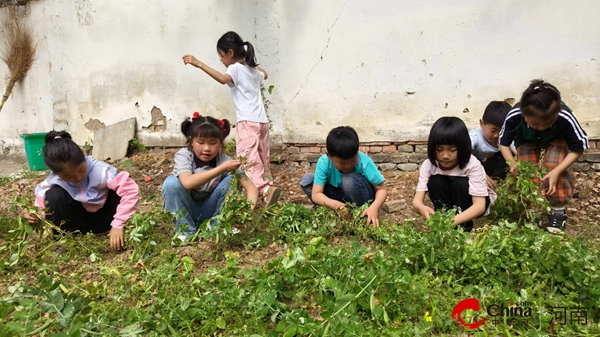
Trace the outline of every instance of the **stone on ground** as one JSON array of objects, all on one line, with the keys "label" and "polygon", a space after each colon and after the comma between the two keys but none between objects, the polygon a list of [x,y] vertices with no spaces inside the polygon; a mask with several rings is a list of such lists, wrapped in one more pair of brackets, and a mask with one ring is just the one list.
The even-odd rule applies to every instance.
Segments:
[{"label": "stone on ground", "polygon": [[136,118],[131,118],[106,127],[96,131],[94,135],[94,139],[92,156],[96,159],[102,161],[110,159],[111,160],[118,160],[123,158],[126,156],[129,143],[130,140],[135,137],[136,125]]}]

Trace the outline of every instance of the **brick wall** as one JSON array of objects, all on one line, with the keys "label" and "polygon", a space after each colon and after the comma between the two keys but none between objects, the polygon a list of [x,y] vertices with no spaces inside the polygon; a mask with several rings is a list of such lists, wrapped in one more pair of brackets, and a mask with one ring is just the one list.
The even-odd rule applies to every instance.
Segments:
[{"label": "brick wall", "polygon": [[[427,157],[427,142],[371,142],[360,144],[359,150],[369,155],[374,161],[381,171],[392,171],[396,170],[405,171],[414,171],[418,170],[419,166]],[[271,160],[275,162],[294,162],[300,165],[313,168],[320,156],[326,152],[326,145],[323,143],[304,143],[302,144],[292,143],[279,146],[273,146],[271,152]],[[600,140],[590,140],[590,149],[580,157],[579,161],[572,166],[575,171],[600,171]]]}]

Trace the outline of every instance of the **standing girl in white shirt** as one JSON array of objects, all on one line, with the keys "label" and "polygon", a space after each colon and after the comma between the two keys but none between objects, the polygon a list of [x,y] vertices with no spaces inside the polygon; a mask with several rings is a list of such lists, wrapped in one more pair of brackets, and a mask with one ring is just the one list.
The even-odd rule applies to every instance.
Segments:
[{"label": "standing girl in white shirt", "polygon": [[237,33],[230,31],[223,35],[217,42],[217,48],[221,61],[228,69],[224,74],[208,66],[191,55],[183,55],[183,64],[190,64],[202,70],[218,82],[229,86],[236,109],[237,128],[236,135],[236,152],[239,157],[247,157],[247,162],[245,170],[247,175],[258,189],[265,202],[265,206],[268,207],[276,203],[281,193],[280,189],[276,187],[266,178],[265,173],[269,169],[270,161],[269,123],[261,96],[261,86],[268,75],[265,70],[257,65],[254,48],[250,42],[244,42]]}]

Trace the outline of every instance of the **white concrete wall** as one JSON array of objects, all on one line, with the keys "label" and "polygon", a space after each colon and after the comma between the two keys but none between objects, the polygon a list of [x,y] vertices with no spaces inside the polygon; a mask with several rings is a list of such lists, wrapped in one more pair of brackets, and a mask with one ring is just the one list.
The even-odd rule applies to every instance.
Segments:
[{"label": "white concrete wall", "polygon": [[[94,137],[84,124],[93,117],[107,125],[131,117],[137,117],[139,129],[150,124],[150,110],[156,105],[167,118],[168,132],[153,135],[167,139],[179,133],[179,122],[194,111],[231,119],[235,116],[228,88],[220,85],[199,70],[182,64],[180,56],[190,52],[216,69],[224,71],[215,49],[217,39],[227,30],[235,30],[258,49],[258,60],[271,75],[267,83],[275,86],[269,113],[274,123],[273,142],[321,142],[331,128],[340,125],[352,125],[358,130],[362,141],[391,140],[424,140],[433,121],[443,115],[455,115],[464,119],[470,127],[476,125],[488,101],[512,97],[517,99],[532,78],[544,78],[557,86],[563,94],[564,100],[575,112],[591,138],[600,138],[600,101],[600,23],[595,16],[600,12],[600,2],[595,1],[437,0],[315,0],[297,1],[181,0],[175,1],[41,0],[30,5],[29,20],[34,26],[39,56],[27,78],[19,84],[3,110],[0,137],[7,144],[22,144],[19,134],[66,128],[82,143]],[[6,67],[0,63],[0,78],[6,78]]]}]

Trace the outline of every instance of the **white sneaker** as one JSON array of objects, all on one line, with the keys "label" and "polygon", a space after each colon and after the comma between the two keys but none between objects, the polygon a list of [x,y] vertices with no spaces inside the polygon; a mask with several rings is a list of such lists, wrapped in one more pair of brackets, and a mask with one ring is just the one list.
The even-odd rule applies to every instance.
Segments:
[{"label": "white sneaker", "polygon": [[[171,244],[171,246],[178,247],[189,245],[193,236],[194,235],[191,235],[179,234],[176,238],[172,239]],[[178,243],[177,240],[180,240]]]}]

